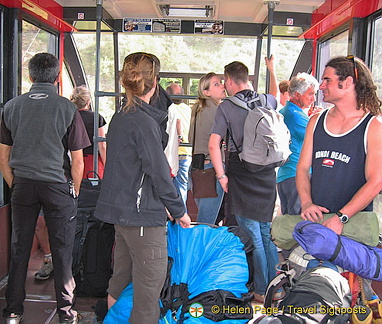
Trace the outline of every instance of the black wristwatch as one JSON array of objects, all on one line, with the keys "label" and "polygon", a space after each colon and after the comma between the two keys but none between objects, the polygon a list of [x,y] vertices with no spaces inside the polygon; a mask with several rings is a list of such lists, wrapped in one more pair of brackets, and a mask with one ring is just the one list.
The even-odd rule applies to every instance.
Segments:
[{"label": "black wristwatch", "polygon": [[343,212],[337,211],[339,212],[336,212],[337,217],[338,216],[341,223],[346,224],[349,220],[349,216],[345,214],[341,213]]}]

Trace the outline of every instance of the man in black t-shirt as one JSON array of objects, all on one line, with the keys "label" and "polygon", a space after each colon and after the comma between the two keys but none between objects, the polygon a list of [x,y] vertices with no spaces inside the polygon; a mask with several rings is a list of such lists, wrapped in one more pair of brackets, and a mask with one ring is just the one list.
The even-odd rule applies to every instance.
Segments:
[{"label": "man in black t-shirt", "polygon": [[79,192],[83,171],[83,158],[82,149],[90,145],[84,124],[74,104],[57,94],[56,84],[59,73],[59,61],[50,53],[38,53],[29,60],[29,73],[33,84],[29,92],[13,99],[5,104],[1,122],[0,143],[0,168],[4,179],[12,190],[11,204],[12,210],[12,240],[11,259],[6,297],[7,305],[2,311],[7,323],[20,323],[24,309],[23,304],[25,297],[25,283],[28,267],[28,262],[33,240],[34,232],[39,211],[43,209],[48,229],[53,261],[57,306],[60,323],[78,323],[78,314],[73,308],[75,284],[72,275],[72,254],[76,224],[77,196]]}]

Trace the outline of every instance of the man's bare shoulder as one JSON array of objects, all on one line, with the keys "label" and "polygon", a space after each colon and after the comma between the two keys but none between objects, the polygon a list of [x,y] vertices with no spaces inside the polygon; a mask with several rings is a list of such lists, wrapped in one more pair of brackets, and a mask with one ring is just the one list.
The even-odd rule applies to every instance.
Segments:
[{"label": "man's bare shoulder", "polygon": [[309,122],[308,123],[307,128],[309,132],[312,132],[315,127],[316,124],[319,117],[320,117],[321,113],[320,111],[319,113],[317,113],[313,115],[309,118]]},{"label": "man's bare shoulder", "polygon": [[374,119],[377,124],[382,125],[382,115],[380,114],[381,115],[376,115]]},{"label": "man's bare shoulder", "polygon": [[374,131],[381,131],[382,129],[382,115],[377,115],[373,117],[370,123],[370,128]]},{"label": "man's bare shoulder", "polygon": [[[369,127],[368,136],[368,140],[372,142],[376,142],[380,144],[377,145],[382,145],[382,115],[376,115],[378,116],[374,116],[370,122]],[[375,140],[377,141],[373,141],[373,139]]]}]

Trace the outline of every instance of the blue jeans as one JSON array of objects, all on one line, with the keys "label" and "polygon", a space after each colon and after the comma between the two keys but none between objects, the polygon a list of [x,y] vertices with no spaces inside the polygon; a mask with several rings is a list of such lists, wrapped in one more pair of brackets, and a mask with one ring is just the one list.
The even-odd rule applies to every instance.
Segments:
[{"label": "blue jeans", "polygon": [[252,238],[254,245],[253,257],[254,267],[254,290],[256,294],[264,295],[269,283],[276,275],[276,265],[279,263],[277,251],[275,244],[271,241],[270,228],[270,222],[260,222],[236,215],[236,219],[239,226],[245,230]]},{"label": "blue jeans", "polygon": [[179,169],[176,176],[173,180],[174,185],[177,189],[179,195],[181,196],[183,201],[186,208],[187,210],[187,195],[189,188],[189,171],[192,159],[191,156],[190,156],[185,159],[179,160]]},{"label": "blue jeans", "polygon": [[[219,181],[217,179],[216,188],[218,197],[210,198],[194,198],[195,202],[198,208],[197,222],[203,223],[214,224],[217,218],[224,196],[224,192],[221,186]],[[204,164],[204,169],[208,169],[213,167],[212,163]]]},{"label": "blue jeans", "polygon": [[278,183],[277,184],[277,188],[280,200],[281,206],[281,210],[282,214],[297,215],[301,214],[301,204],[297,190],[295,177],[292,177]]}]

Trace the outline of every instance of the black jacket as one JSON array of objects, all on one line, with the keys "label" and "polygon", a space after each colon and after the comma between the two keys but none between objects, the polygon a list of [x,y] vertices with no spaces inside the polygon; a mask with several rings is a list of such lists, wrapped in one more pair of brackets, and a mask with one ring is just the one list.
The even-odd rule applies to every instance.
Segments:
[{"label": "black jacket", "polygon": [[[186,211],[181,198],[178,194],[170,176],[170,168],[163,151],[161,130],[159,124],[167,117],[166,113],[147,104],[141,100],[138,105],[126,113],[119,111],[112,117],[107,136],[107,160],[100,194],[95,213],[96,218],[109,223],[125,226],[148,227],[165,226],[167,217],[165,206],[174,218],[182,217]],[[142,184],[142,189],[139,197],[139,189]]]}]

